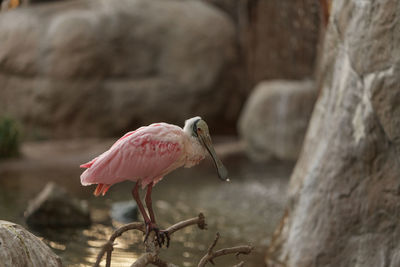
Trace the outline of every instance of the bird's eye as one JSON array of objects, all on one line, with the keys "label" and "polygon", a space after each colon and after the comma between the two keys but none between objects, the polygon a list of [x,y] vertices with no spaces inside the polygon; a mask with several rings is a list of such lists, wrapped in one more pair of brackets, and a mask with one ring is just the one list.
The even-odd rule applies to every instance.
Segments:
[{"label": "bird's eye", "polygon": [[200,120],[200,119],[196,121],[195,121],[192,126],[192,132],[193,130],[192,134],[193,136],[198,137],[197,133],[198,133],[200,128],[197,126],[199,125],[197,125]]}]

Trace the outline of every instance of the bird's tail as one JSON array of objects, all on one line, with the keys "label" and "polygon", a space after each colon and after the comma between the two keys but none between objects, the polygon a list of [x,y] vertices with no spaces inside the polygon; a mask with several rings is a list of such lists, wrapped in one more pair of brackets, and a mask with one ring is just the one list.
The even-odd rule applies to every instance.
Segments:
[{"label": "bird's tail", "polygon": [[111,185],[99,183],[96,188],[93,194],[96,196],[99,196],[101,194],[103,196],[104,196],[110,187]]}]

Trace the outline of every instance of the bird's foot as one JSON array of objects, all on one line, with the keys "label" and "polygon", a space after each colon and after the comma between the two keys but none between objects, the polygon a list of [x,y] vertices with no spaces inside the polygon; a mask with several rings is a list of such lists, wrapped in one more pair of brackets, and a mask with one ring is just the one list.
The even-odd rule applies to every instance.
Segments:
[{"label": "bird's foot", "polygon": [[165,244],[167,248],[169,247],[170,239],[168,231],[164,230],[160,230],[156,224],[151,222],[147,223],[146,224],[146,230],[144,242],[146,242],[148,238],[151,231],[154,231],[155,233],[155,239],[160,248]]}]

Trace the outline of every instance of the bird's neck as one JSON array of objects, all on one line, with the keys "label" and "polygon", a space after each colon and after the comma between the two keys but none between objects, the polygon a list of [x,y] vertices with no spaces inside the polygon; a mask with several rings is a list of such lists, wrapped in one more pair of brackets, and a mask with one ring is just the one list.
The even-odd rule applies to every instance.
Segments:
[{"label": "bird's neck", "polygon": [[186,134],[185,147],[186,160],[185,167],[191,167],[198,164],[200,161],[204,159],[206,155],[206,151],[205,149],[200,143],[196,137],[190,136]]}]

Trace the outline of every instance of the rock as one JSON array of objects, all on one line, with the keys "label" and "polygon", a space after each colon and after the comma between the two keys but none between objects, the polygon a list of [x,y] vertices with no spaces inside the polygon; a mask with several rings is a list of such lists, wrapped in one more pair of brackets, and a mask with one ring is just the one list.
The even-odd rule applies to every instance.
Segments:
[{"label": "rock", "polygon": [[314,67],[317,56],[320,25],[319,1],[309,0],[276,1],[254,0],[248,1],[238,0],[202,0],[211,3],[218,7],[229,15],[235,23],[236,29],[237,39],[239,43],[242,71],[244,75],[243,79],[247,82],[247,90],[250,91],[255,85],[264,80],[271,79],[299,79],[310,78],[314,76]]},{"label": "rock", "polygon": [[60,267],[62,266],[61,259],[48,247],[41,240],[18,224],[0,220],[0,265],[6,267],[23,267],[27,266],[32,267],[51,267],[55,266]]},{"label": "rock", "polygon": [[133,201],[122,201],[120,202],[116,202],[112,204],[111,211],[111,216],[113,219],[118,221],[122,223],[130,223],[138,220],[138,208],[135,202]]},{"label": "rock", "polygon": [[388,266],[400,266],[400,227],[398,215],[400,208],[400,29],[400,2],[393,0],[372,1],[350,0],[334,0],[332,4],[332,10],[325,41],[319,81],[322,88],[310,122],[302,152],[292,175],[289,188],[290,199],[287,209],[287,217],[283,219],[274,239],[281,241],[272,243],[269,254],[270,266],[278,261],[287,267],[324,266],[361,266],[365,267]]},{"label": "rock", "polygon": [[194,115],[202,115],[216,132],[221,131],[227,126],[226,116],[236,117],[239,112],[241,99],[235,86],[221,88],[221,77],[225,75],[225,69],[235,57],[234,48],[234,26],[229,17],[212,6],[200,1],[162,0],[122,0],[118,1],[94,0],[81,0],[39,5],[6,12],[0,16],[0,42],[2,46],[0,53],[0,113],[7,113],[21,120],[28,134],[41,137],[102,136],[119,135],[125,131],[154,122],[163,121],[182,125],[184,120]]},{"label": "rock", "polygon": [[273,158],[292,161],[296,160],[300,152],[303,140],[311,114],[316,96],[315,84],[311,81],[289,81],[279,80],[277,81],[268,81],[260,83],[253,92],[247,101],[241,114],[238,126],[241,137],[245,141],[247,154],[255,161],[266,161]]},{"label": "rock", "polygon": [[62,188],[51,182],[50,181],[38,195],[37,197],[30,202],[27,209],[24,214],[27,224],[33,227],[43,226],[54,227],[77,227],[86,226],[91,224],[89,209],[86,201],[81,201],[71,196]]}]

